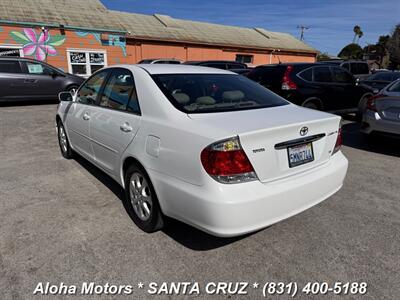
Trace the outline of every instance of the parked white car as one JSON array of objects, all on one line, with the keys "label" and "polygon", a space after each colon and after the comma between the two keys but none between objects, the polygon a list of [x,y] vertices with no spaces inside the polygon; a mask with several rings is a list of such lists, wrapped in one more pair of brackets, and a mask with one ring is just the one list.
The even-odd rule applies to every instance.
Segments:
[{"label": "parked white car", "polygon": [[339,149],[341,144],[340,117],[294,105],[247,78],[225,70],[185,65],[121,65],[103,69],[94,74],[80,87],[75,95],[61,93],[57,116],[58,137],[62,155],[68,159],[76,152],[90,161],[118,182],[126,191],[125,207],[136,225],[146,232],[153,232],[163,227],[164,215],[177,219],[217,236],[234,236],[258,230],[303,211],[331,196],[341,188],[347,171],[348,162]]}]

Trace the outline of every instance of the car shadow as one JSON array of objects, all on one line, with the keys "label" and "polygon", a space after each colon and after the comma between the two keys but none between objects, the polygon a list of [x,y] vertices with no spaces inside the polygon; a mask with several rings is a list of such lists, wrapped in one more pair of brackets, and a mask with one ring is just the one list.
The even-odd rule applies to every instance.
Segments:
[{"label": "car shadow", "polygon": [[[361,123],[356,122],[345,123],[342,127],[343,133],[343,145],[357,149],[391,156],[400,157],[400,139],[398,139],[386,136],[376,136],[369,138],[361,132]],[[352,119],[346,118],[348,120],[353,121]]]},{"label": "car shadow", "polygon": [[4,107],[23,106],[42,105],[54,104],[58,104],[59,102],[59,100],[39,100],[41,101],[33,100],[27,101],[29,100],[25,101],[8,101],[0,102],[0,107]]},{"label": "car shadow", "polygon": [[[216,249],[240,240],[252,235],[253,233],[248,234],[237,237],[228,238],[224,238],[213,236],[175,219],[166,218],[166,225],[162,230],[162,232],[178,243],[189,249],[196,251],[204,251]],[[100,169],[79,155],[75,155],[74,160],[89,173],[103,184],[112,192],[113,192],[122,203],[126,209],[124,202],[125,193],[123,188],[114,180]],[[132,226],[136,226],[133,223]],[[128,212],[126,212],[128,217]]]}]

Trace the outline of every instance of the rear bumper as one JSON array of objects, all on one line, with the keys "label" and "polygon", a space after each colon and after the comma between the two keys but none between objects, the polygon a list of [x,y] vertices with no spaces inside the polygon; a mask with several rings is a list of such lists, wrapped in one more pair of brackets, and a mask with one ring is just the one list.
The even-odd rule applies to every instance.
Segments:
[{"label": "rear bumper", "polygon": [[325,164],[309,171],[298,175],[268,183],[262,183],[258,181],[239,184],[219,184],[211,179],[209,184],[202,186],[196,186],[150,170],[149,174],[154,184],[163,211],[166,215],[192,225],[213,235],[226,237],[244,234],[263,228],[306,210],[327,198],[339,190],[343,183],[347,170],[348,162],[342,153],[338,152]]},{"label": "rear bumper", "polygon": [[362,132],[369,134],[373,132],[379,132],[392,134],[396,135],[400,135],[400,118],[399,121],[393,121],[382,119],[378,113],[370,110],[366,110],[363,116]]}]

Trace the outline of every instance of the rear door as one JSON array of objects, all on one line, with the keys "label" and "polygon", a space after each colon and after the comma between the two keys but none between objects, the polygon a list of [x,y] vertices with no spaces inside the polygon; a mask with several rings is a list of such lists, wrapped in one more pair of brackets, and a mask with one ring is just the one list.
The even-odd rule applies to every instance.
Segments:
[{"label": "rear door", "polygon": [[117,176],[119,163],[122,154],[131,142],[138,131],[141,117],[133,75],[129,70],[122,68],[113,68],[108,80],[98,101],[98,105],[93,108],[90,126],[90,134],[94,157],[97,164],[111,174]]},{"label": "rear door", "polygon": [[18,60],[11,60],[5,59],[7,60],[0,60],[0,100],[7,100],[5,99],[14,100],[23,99],[27,92],[24,80],[25,80],[25,76],[22,72],[22,69]]},{"label": "rear door", "polygon": [[66,122],[69,140],[74,149],[87,158],[93,159],[93,152],[91,144],[89,131],[90,127],[90,123],[93,117],[94,110],[97,99],[108,75],[108,69],[95,74],[86,81],[77,92],[76,97],[68,112]]},{"label": "rear door", "polygon": [[332,79],[332,75],[329,66],[318,66],[312,68],[313,74],[313,91],[315,94],[308,96],[315,97],[321,100],[323,105],[323,110],[329,110],[336,109],[340,106],[339,102],[335,97],[335,93],[336,93]]},{"label": "rear door", "polygon": [[59,92],[63,91],[63,81],[64,75],[58,72],[54,69],[46,65],[39,62],[31,61],[22,61],[23,69],[26,76],[25,81],[26,84],[29,89],[29,97],[34,98],[38,98],[42,97],[49,98],[56,98]]}]

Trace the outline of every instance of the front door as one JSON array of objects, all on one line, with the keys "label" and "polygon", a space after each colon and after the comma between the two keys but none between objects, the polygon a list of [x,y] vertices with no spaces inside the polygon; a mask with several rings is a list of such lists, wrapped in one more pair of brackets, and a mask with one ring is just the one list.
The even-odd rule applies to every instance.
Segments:
[{"label": "front door", "polygon": [[45,99],[53,98],[57,98],[59,92],[63,90],[63,75],[52,68],[46,65],[39,62],[31,61],[24,61],[23,63],[26,76],[25,81],[26,86],[28,87],[30,92],[27,96],[31,98],[47,98]]},{"label": "front door", "polygon": [[97,106],[93,108],[90,126],[90,134],[95,161],[98,165],[113,175],[118,176],[118,171],[119,161],[123,153],[135,136],[139,128],[141,117],[135,88],[133,75],[129,70],[121,68],[113,68],[101,95],[99,98]]},{"label": "front door", "polygon": [[86,81],[78,91],[67,115],[66,122],[69,140],[74,150],[75,150],[87,158],[93,159],[93,153],[91,144],[89,131],[97,98],[98,98],[101,89],[109,73],[105,70],[94,75]]},{"label": "front door", "polygon": [[345,69],[337,67],[331,67],[333,81],[333,85],[332,87],[336,101],[339,104],[338,109],[342,109],[357,108],[360,97],[358,93],[358,89],[356,88],[355,81],[354,77],[348,72]]}]

